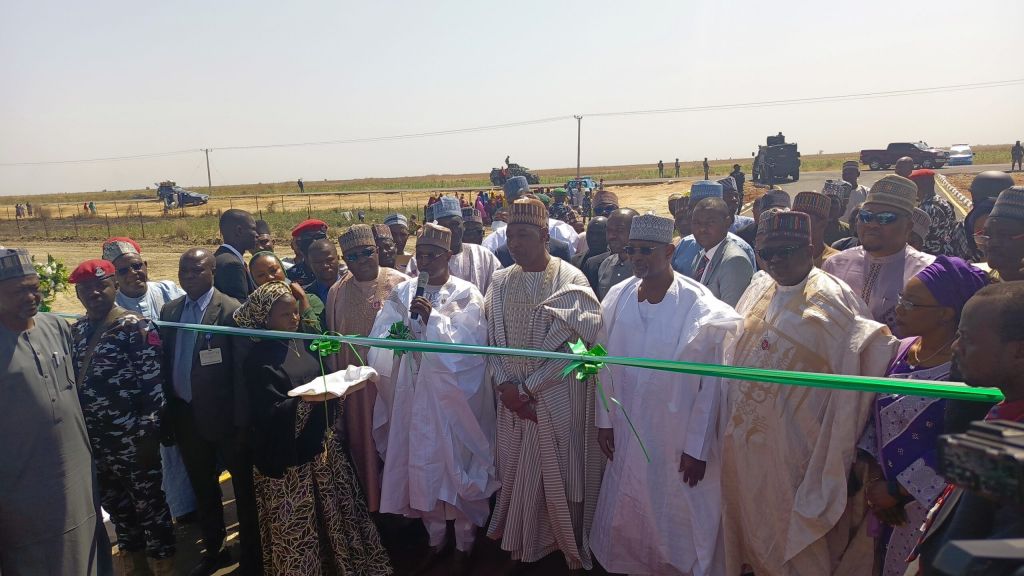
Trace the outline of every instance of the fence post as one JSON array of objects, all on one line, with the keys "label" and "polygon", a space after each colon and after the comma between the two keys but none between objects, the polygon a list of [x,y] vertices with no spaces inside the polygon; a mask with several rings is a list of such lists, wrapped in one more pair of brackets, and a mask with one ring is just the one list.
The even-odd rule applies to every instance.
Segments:
[{"label": "fence post", "polygon": [[371,210],[373,209],[372,202],[372,196],[369,192],[368,194],[367,193],[368,197],[369,209]]},{"label": "fence post", "polygon": [[229,205],[232,210],[233,208],[233,198],[229,198]]},{"label": "fence post", "polygon": [[139,216],[142,238],[146,239],[144,224],[144,219],[137,201],[136,206]]},{"label": "fence post", "polygon": [[336,196],[338,203],[339,212],[343,211],[342,202],[342,196],[339,192]]},{"label": "fence post", "polygon": [[116,218],[119,218],[119,213],[116,200],[113,204],[114,205],[115,215]]},{"label": "fence post", "polygon": [[61,220],[63,219],[62,214],[61,206],[59,202],[57,205],[59,218],[57,218]]},{"label": "fence post", "polygon": [[258,188],[255,192],[255,199],[257,212],[260,214],[260,219],[262,219],[262,213],[259,206],[259,195]]},{"label": "fence post", "polygon": [[110,228],[109,215],[105,215],[106,226],[107,230],[107,236],[110,237],[112,236],[110,230]]},{"label": "fence post", "polygon": [[285,198],[284,194],[281,194],[281,209],[282,213],[284,213],[288,210],[286,210]]},{"label": "fence post", "polygon": [[47,219],[45,218],[40,218],[42,221],[46,237],[49,238],[49,235],[47,223]]},{"label": "fence post", "polygon": [[15,218],[19,236],[23,235],[22,234],[22,232],[20,224],[20,218],[16,218],[18,217]]},{"label": "fence post", "polygon": [[307,195],[307,218],[311,218],[311,196]]},{"label": "fence post", "polygon": [[73,221],[75,232],[76,239],[79,235],[79,232],[77,224],[77,217],[76,215],[72,215],[71,217]]},{"label": "fence post", "polygon": [[404,192],[400,192],[400,200],[402,209],[404,210],[405,207],[404,202]]}]

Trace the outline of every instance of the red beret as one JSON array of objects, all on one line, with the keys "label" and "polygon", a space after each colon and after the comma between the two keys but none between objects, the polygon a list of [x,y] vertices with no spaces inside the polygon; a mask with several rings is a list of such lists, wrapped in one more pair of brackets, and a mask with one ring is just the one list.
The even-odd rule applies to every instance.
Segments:
[{"label": "red beret", "polygon": [[69,282],[75,284],[91,280],[100,280],[114,276],[115,270],[112,263],[101,259],[93,259],[80,263],[70,275]]},{"label": "red beret", "polygon": [[910,174],[909,178],[913,180],[922,179],[934,179],[936,172],[930,169],[917,169]]},{"label": "red beret", "polygon": [[304,233],[320,231],[326,233],[328,225],[324,221],[316,219],[307,219],[296,226],[292,229],[291,234],[292,238],[297,237]]}]

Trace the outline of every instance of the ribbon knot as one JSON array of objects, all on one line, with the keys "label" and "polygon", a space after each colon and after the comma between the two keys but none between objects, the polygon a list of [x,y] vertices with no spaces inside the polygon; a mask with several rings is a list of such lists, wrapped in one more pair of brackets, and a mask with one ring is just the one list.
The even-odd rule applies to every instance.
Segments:
[{"label": "ribbon knot", "polygon": [[[403,322],[399,321],[392,324],[389,328],[386,340],[413,340],[409,327]],[[407,351],[402,349],[395,349],[393,351],[396,357],[399,358]]]},{"label": "ribbon knot", "polygon": [[[594,360],[581,359],[570,362],[563,370],[561,375],[564,377],[575,371],[577,380],[584,380],[592,376],[596,376],[600,370],[604,367],[604,363]],[[592,347],[589,350],[583,340],[578,338],[577,342],[569,343],[570,352],[577,355],[597,358],[607,356],[607,352],[601,344],[596,344]]]},{"label": "ribbon knot", "polygon": [[341,345],[340,341],[327,338],[315,340],[309,346],[310,351],[318,353],[322,357],[326,357],[336,353],[340,352]]}]

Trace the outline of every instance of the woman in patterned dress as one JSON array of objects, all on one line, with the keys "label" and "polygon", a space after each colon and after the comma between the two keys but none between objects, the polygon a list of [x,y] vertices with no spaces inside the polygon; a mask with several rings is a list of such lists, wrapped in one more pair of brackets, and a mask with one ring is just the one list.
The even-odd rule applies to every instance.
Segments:
[{"label": "woman in patterned dress", "polygon": [[[245,366],[253,425],[254,476],[265,575],[384,575],[392,573],[387,554],[371,520],[340,436],[333,429],[341,408],[340,401],[325,396],[289,398],[288,391],[321,375],[319,363],[313,356],[303,351],[304,340],[267,339],[256,342],[248,355]],[[272,281],[259,287],[233,316],[240,327],[295,332],[299,325],[298,306],[290,288],[284,282]]]},{"label": "woman in patterned dress", "polygon": [[[868,506],[875,517],[876,555],[882,576],[902,576],[907,568],[906,560],[920,536],[920,528],[928,511],[945,486],[945,481],[936,470],[937,439],[944,429],[945,399],[880,393],[876,399],[873,423],[869,423],[858,446],[873,456],[870,479],[865,491]],[[983,271],[958,258],[940,256],[908,282],[896,306],[896,329],[904,339],[888,371],[888,377],[943,381],[950,380],[951,350],[963,306],[972,295],[988,283]]]}]

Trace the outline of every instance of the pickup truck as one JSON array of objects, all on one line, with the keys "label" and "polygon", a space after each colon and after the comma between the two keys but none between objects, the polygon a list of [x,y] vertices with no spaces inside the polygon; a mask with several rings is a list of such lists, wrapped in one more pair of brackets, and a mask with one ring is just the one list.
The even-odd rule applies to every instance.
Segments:
[{"label": "pickup truck", "polygon": [[871,170],[887,170],[900,158],[906,156],[913,158],[915,163],[915,167],[932,168],[940,168],[949,161],[949,152],[931,147],[924,142],[908,143],[890,143],[886,149],[882,150],[865,149],[860,152],[860,162],[869,166]]}]

